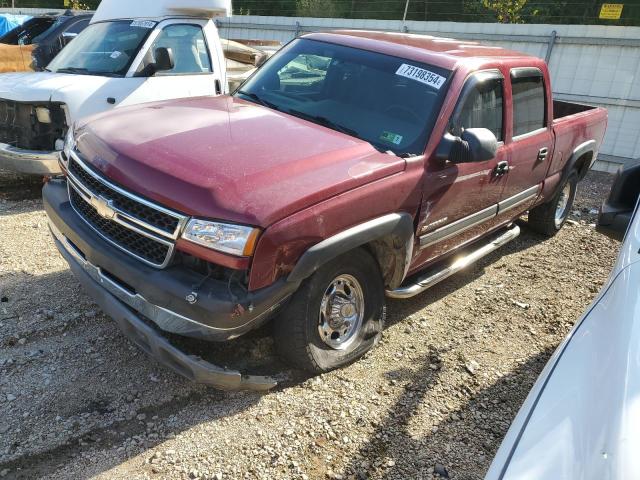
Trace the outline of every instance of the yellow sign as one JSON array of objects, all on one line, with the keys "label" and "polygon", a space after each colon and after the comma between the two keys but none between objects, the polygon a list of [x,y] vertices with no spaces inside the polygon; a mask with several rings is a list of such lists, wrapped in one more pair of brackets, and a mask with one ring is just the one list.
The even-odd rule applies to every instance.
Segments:
[{"label": "yellow sign", "polygon": [[615,20],[620,20],[624,4],[602,4],[599,17],[600,19]]}]

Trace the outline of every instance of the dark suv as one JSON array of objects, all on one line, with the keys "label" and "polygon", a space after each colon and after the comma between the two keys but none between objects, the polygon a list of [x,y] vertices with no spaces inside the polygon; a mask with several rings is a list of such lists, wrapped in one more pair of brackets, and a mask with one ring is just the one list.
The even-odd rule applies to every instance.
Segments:
[{"label": "dark suv", "polygon": [[33,69],[38,70],[43,70],[65,45],[89,25],[92,14],[80,14],[72,11],[68,11],[61,15],[49,15],[39,16],[31,19],[0,37],[0,43],[14,45],[36,45],[33,54]]}]

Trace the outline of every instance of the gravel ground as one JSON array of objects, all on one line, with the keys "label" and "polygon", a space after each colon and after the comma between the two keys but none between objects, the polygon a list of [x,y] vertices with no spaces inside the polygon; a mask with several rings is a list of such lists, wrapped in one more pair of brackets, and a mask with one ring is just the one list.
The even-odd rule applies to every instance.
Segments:
[{"label": "gravel ground", "polygon": [[[263,395],[243,392],[223,393],[192,384],[157,365],[121,336],[117,329],[82,292],[50,240],[37,185],[0,175],[0,478],[66,478],[341,479],[428,479],[439,476],[455,479],[479,479],[484,475],[511,421],[549,356],[598,292],[613,265],[619,245],[594,231],[595,211],[610,188],[611,176],[592,172],[581,185],[571,223],[556,237],[548,241],[524,229],[520,239],[415,299],[388,302],[389,325],[378,348],[348,368],[313,378],[284,369],[285,381],[279,389]],[[277,372],[284,368],[273,355],[271,341],[257,336],[235,342],[225,348],[233,358],[262,358],[263,370]]]}]

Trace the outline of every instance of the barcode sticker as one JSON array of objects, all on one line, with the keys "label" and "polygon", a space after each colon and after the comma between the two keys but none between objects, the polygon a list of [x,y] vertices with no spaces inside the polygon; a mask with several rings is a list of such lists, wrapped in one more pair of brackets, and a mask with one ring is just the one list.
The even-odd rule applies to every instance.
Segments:
[{"label": "barcode sticker", "polygon": [[422,83],[430,86],[438,90],[440,89],[446,80],[446,78],[422,68],[406,64],[402,64],[396,72],[396,74]]},{"label": "barcode sticker", "polygon": [[152,21],[148,21],[136,20],[138,21],[134,21],[129,25],[132,27],[137,27],[149,29],[154,28],[156,24],[156,22]]}]

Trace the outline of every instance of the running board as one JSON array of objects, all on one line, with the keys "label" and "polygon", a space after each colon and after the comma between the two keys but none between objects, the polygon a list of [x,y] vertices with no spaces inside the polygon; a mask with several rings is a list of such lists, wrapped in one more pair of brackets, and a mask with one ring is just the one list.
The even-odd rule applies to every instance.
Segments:
[{"label": "running board", "polygon": [[503,246],[516,238],[520,235],[520,229],[517,225],[513,225],[512,227],[489,243],[463,257],[456,260],[447,267],[434,273],[429,273],[424,276],[418,278],[415,283],[392,290],[387,290],[386,295],[391,298],[400,299],[410,298],[419,294],[460,271]]}]

